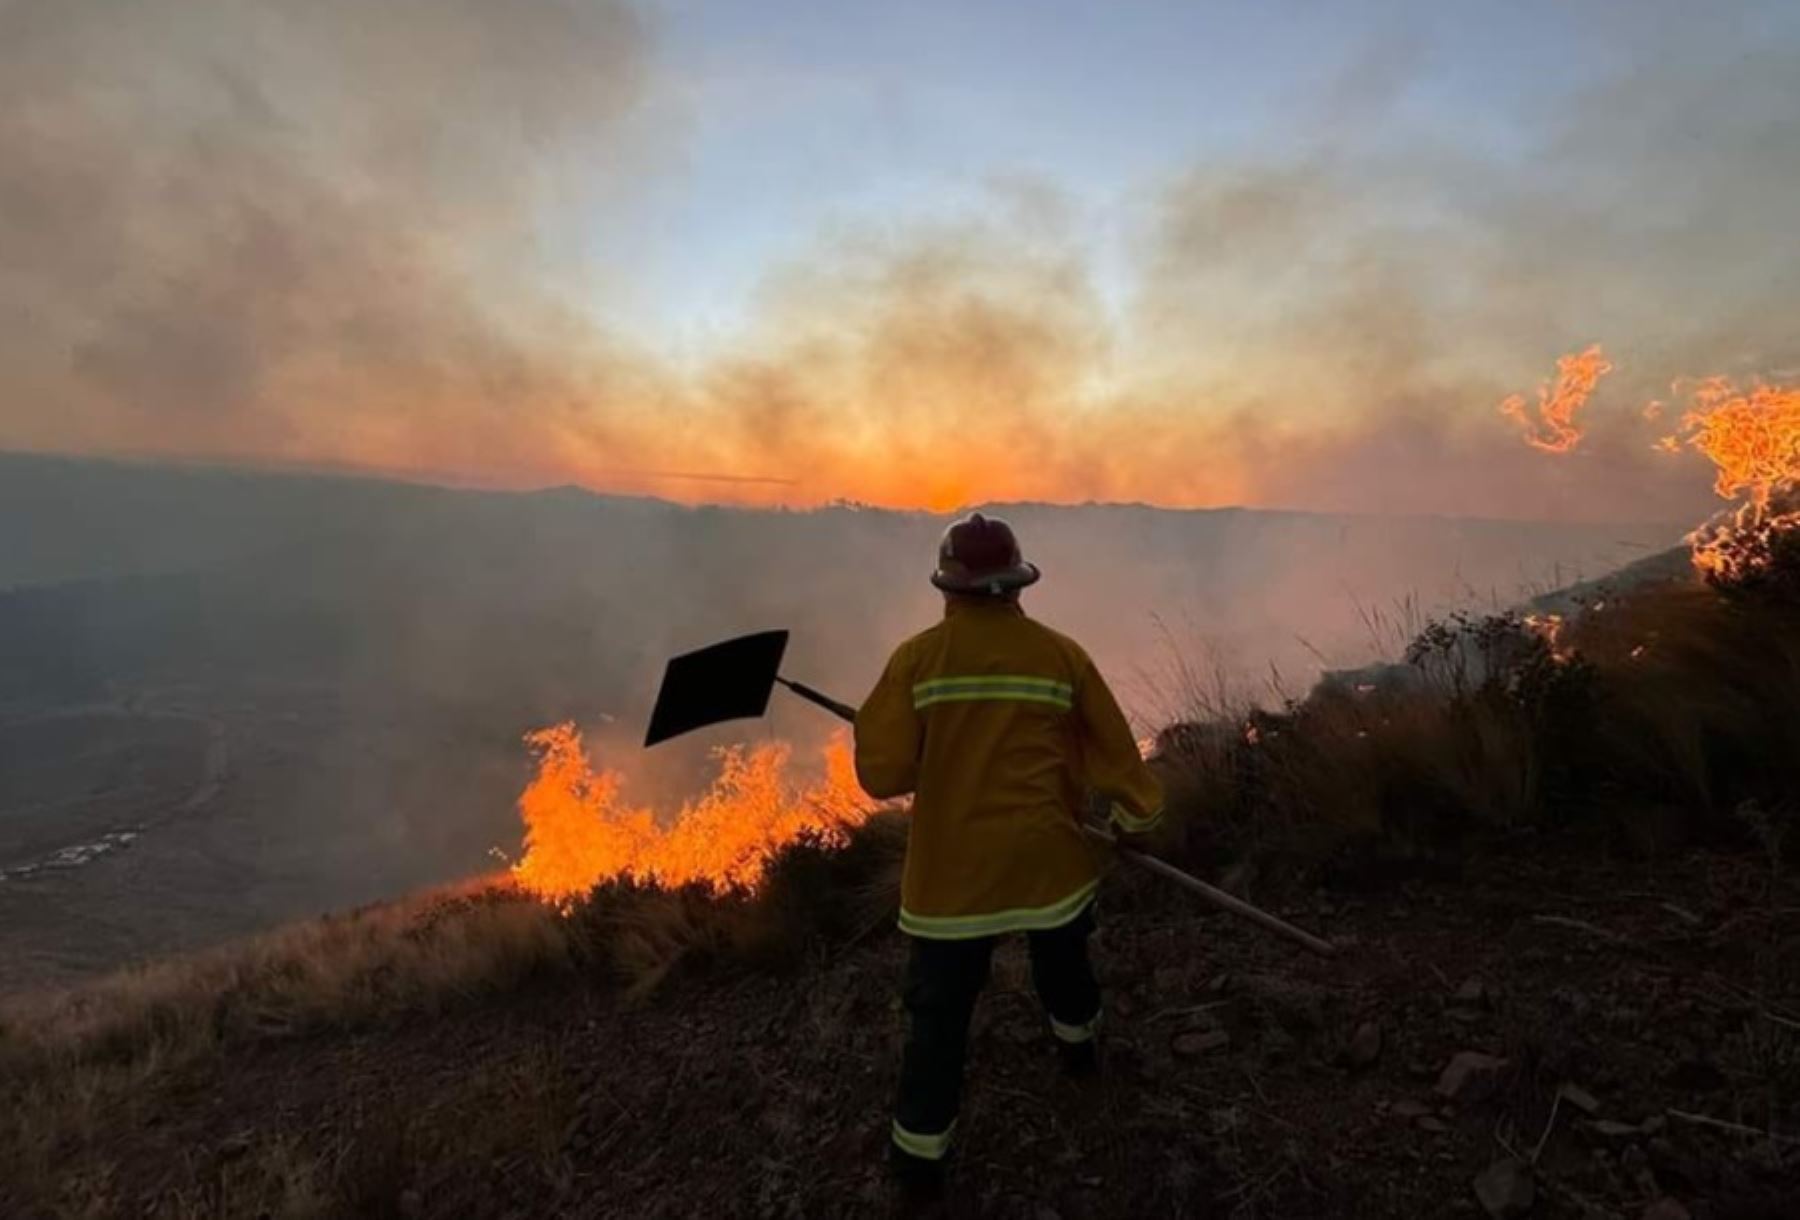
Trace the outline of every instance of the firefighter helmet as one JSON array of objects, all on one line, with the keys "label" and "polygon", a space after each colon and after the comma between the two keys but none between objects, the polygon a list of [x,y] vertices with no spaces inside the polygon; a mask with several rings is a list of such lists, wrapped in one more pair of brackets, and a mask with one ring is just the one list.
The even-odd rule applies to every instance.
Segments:
[{"label": "firefighter helmet", "polygon": [[947,526],[940,543],[937,567],[930,579],[937,588],[948,593],[998,596],[1030,586],[1040,578],[1040,569],[1024,560],[1014,532],[1004,520],[974,513]]}]

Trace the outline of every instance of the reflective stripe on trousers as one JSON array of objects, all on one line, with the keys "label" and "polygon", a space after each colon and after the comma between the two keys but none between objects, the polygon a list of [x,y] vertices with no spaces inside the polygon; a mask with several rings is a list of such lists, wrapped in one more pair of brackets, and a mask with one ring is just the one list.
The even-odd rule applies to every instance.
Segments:
[{"label": "reflective stripe on trousers", "polygon": [[892,1138],[894,1145],[910,1155],[933,1161],[941,1160],[949,1150],[956,1126],[953,1119],[948,1128],[937,1134],[922,1134],[909,1131],[896,1119],[892,1124]]},{"label": "reflective stripe on trousers", "polygon": [[[903,994],[910,1023],[901,1066],[893,1125],[893,1144],[904,1153],[939,1160],[949,1147],[960,1105],[968,1029],[975,1003],[986,980],[996,937],[951,940],[913,938]],[[1058,1039],[1075,1042],[1091,1040],[1098,1029],[1101,997],[1087,954],[1087,940],[1095,924],[1091,904],[1063,926],[1029,933],[1028,944],[1033,984]]]},{"label": "reflective stripe on trousers", "polygon": [[1101,1021],[1101,1014],[1097,1013],[1089,1022],[1075,1024],[1069,1024],[1058,1020],[1053,1016],[1049,1017],[1050,1027],[1055,1037],[1063,1043],[1075,1045],[1091,1041],[1097,1035]]}]

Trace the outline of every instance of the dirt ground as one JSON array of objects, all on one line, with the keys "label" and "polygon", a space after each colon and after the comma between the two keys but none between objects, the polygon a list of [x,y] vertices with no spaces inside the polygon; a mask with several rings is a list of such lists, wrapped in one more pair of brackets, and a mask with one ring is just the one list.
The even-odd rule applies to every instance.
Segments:
[{"label": "dirt ground", "polygon": [[[1110,880],[1095,951],[1109,995],[1105,1074],[1091,1087],[1063,1081],[1029,989],[1021,945],[1003,950],[977,1016],[948,1215],[1056,1220],[1090,1216],[1385,1217],[1389,1216],[1794,1217],[1800,1208],[1800,891],[1758,854],[1594,863],[1590,852],[1525,840],[1466,864],[1461,875],[1417,879],[1365,893],[1323,888],[1296,898],[1286,913],[1342,945],[1337,959],[1317,959],[1137,875]],[[392,1028],[265,1043],[157,1076],[125,1098],[100,1097],[45,1176],[0,1174],[0,1214],[523,1216],[882,1216],[891,1206],[882,1162],[901,1026],[896,987],[905,945],[886,929],[789,975],[719,968],[678,980],[636,1002],[603,985],[556,985]]]}]

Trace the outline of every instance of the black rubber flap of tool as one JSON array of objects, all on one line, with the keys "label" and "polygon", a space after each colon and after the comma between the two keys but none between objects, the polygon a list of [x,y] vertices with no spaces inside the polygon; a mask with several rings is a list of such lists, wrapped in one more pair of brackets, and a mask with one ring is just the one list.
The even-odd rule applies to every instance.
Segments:
[{"label": "black rubber flap of tool", "polygon": [[765,713],[790,635],[785,629],[745,635],[670,659],[649,723],[645,741],[647,747],[702,727],[732,720],[759,717]]}]

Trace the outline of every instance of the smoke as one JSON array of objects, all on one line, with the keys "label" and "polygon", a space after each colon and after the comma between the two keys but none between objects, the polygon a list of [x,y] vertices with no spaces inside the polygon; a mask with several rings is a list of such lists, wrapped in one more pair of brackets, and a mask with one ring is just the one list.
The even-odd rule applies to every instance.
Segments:
[{"label": "smoke", "polygon": [[634,161],[622,120],[641,91],[644,40],[636,18],[620,3],[540,0],[498,6],[478,0],[247,0],[10,0],[0,12],[0,361],[6,369],[4,440],[13,445],[315,460],[476,471],[555,448],[570,422],[576,387],[548,352],[566,340],[574,357],[595,342],[550,291],[558,251],[541,247],[546,219],[609,191]]},{"label": "smoke", "polygon": [[[572,302],[607,295],[569,222],[634,189],[677,136],[651,114],[656,81],[650,31],[623,4],[572,0],[229,3],[14,0],[0,24],[0,445],[347,465],[503,484],[561,481],[743,503],[818,503],[838,498],[938,508],[987,499],[1100,499],[1592,519],[1693,518],[1708,506],[1698,464],[1655,453],[1638,409],[1677,376],[1790,370],[1800,359],[1790,323],[1800,271],[1788,213],[1800,181],[1800,77],[1791,43],[1769,38],[1746,52],[1738,22],[1671,8],[1513,146],[1423,123],[1404,104],[1425,52],[1405,39],[1358,58],[1296,113],[1280,149],[1172,170],[1123,208],[1135,220],[1124,301],[1101,291],[1097,250],[1055,182],[998,188],[987,216],[929,225],[904,221],[820,241],[810,258],[772,271],[745,333],[689,363],[622,344]],[[1591,432],[1578,452],[1552,458],[1523,446],[1496,406],[1550,376],[1557,356],[1598,342],[1618,368],[1583,411]]]},{"label": "smoke", "polygon": [[[1319,118],[1317,141],[1297,155],[1264,163],[1200,167],[1163,197],[1140,314],[1150,356],[1167,361],[1166,380],[1267,423],[1257,442],[1282,438],[1277,450],[1251,456],[1252,483],[1268,501],[1338,508],[1620,518],[1650,512],[1693,515],[1707,510],[1699,469],[1658,459],[1638,411],[1697,370],[1761,374],[1792,368],[1800,343],[1787,321],[1800,297],[1800,251],[1786,238],[1783,200],[1800,188],[1800,58],[1791,39],[1745,51],[1745,25],[1678,9],[1657,25],[1636,8],[1618,32],[1622,68],[1584,83],[1543,121],[1535,144],[1506,152],[1483,146],[1482,133],[1415,131],[1384,119],[1393,99],[1378,94]],[[1497,403],[1549,377],[1556,357],[1599,341],[1617,368],[1584,412],[1591,430],[1582,452],[1557,459],[1498,439]]]}]

